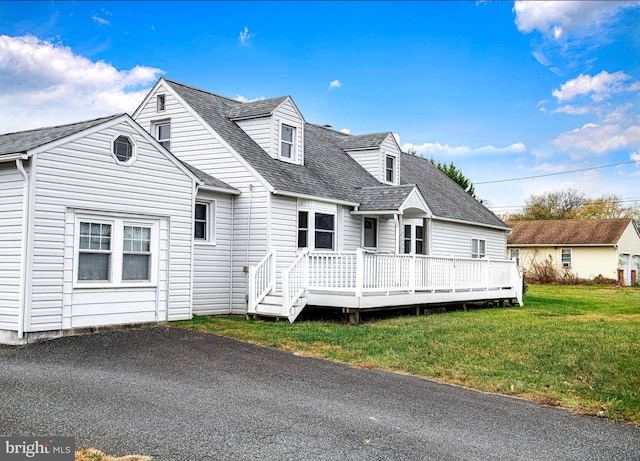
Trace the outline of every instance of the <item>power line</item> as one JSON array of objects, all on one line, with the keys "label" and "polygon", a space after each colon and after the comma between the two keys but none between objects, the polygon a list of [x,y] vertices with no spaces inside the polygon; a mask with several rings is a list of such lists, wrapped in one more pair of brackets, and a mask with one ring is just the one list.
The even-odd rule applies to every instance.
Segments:
[{"label": "power line", "polygon": [[585,168],[560,172],[537,175],[522,177],[506,179],[494,180],[488,181],[474,182],[474,185],[498,183],[515,181],[545,177],[567,174],[573,173],[593,170],[607,168],[616,166],[632,164],[640,162],[640,160],[635,160],[633,161],[623,162],[612,164]]}]

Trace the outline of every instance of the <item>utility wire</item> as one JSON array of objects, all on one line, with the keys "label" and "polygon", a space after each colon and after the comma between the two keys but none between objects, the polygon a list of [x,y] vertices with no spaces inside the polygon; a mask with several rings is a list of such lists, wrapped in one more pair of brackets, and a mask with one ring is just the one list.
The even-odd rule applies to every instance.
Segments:
[{"label": "utility wire", "polygon": [[494,180],[488,181],[474,182],[474,185],[478,185],[487,184],[507,182],[546,177],[567,174],[592,170],[607,168],[616,166],[632,164],[640,162],[640,160],[636,160],[634,161],[622,162],[608,165],[604,165],[560,172],[537,175],[522,177],[506,179]]}]

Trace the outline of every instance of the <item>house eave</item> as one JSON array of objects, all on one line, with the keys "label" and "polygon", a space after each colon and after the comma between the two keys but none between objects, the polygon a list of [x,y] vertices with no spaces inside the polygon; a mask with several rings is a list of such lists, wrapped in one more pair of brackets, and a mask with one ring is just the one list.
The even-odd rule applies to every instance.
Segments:
[{"label": "house eave", "polygon": [[271,191],[274,195],[278,195],[309,200],[313,200],[341,205],[356,207],[359,205],[357,202],[353,202],[336,199],[333,199],[325,197],[311,195],[298,193],[290,191],[276,190]]},{"label": "house eave", "polygon": [[451,218],[447,218],[436,216],[431,217],[433,220],[465,224],[479,227],[490,228],[495,229],[507,232],[511,230],[511,228],[507,226],[501,226],[489,224],[470,221],[455,219]]},{"label": "house eave", "polygon": [[368,216],[375,215],[399,215],[402,213],[398,210],[363,210],[365,211],[359,210],[355,210],[350,212],[351,215],[364,215]]},{"label": "house eave", "polygon": [[202,190],[202,191],[222,193],[226,194],[239,196],[241,193],[241,191],[234,189],[223,188],[214,186],[210,186],[202,184],[198,184],[198,190]]}]

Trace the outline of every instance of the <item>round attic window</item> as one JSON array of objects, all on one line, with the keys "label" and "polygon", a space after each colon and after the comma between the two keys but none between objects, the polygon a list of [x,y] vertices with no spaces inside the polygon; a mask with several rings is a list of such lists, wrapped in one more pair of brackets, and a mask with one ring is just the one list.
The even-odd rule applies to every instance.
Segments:
[{"label": "round attic window", "polygon": [[133,154],[133,146],[131,140],[126,136],[121,135],[113,141],[113,152],[118,161],[123,162],[128,162],[132,158]]}]

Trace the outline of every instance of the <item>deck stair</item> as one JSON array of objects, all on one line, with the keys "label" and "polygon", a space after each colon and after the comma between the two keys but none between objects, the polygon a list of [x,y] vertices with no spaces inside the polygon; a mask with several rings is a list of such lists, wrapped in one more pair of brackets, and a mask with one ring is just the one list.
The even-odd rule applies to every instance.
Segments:
[{"label": "deck stair", "polygon": [[256,316],[280,318],[287,318],[292,323],[307,304],[307,296],[302,296],[295,301],[288,312],[284,312],[283,301],[284,303],[282,294],[276,293],[270,293],[264,297],[260,303],[256,306],[255,310],[252,314]]}]

